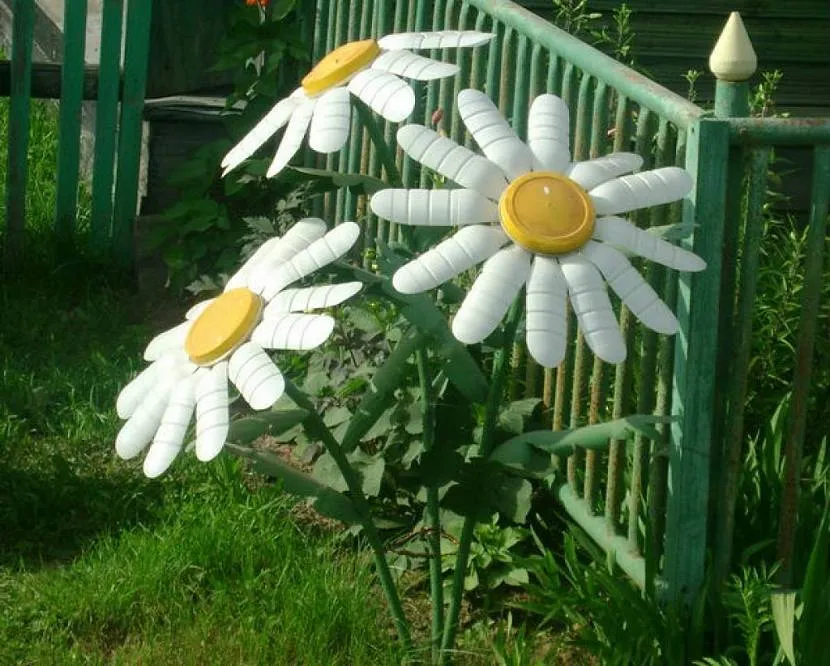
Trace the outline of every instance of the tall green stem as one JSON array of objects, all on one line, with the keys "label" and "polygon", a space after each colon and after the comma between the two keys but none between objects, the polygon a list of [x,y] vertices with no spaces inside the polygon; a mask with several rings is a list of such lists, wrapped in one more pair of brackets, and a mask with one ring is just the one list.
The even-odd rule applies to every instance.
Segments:
[{"label": "tall green stem", "polygon": [[354,105],[359,117],[360,121],[367,130],[380,160],[383,165],[387,175],[387,179],[390,185],[398,187],[402,185],[401,177],[395,159],[394,151],[390,150],[385,140],[382,129],[376,120],[370,108],[360,100],[354,99]]},{"label": "tall green stem", "polygon": [[[515,300],[508,314],[505,324],[505,334],[501,348],[495,354],[491,380],[485,410],[481,444],[479,452],[482,457],[488,456],[493,450],[496,425],[507,373],[509,367],[512,347],[523,310],[524,299],[521,292]],[[451,597],[441,647],[441,664],[448,663],[450,652],[455,640],[464,588],[464,582],[473,534],[477,519],[477,515],[468,515],[465,519],[462,529],[456,558]]]},{"label": "tall green stem", "polygon": [[411,651],[411,640],[408,623],[399,599],[386,558],[383,543],[371,516],[369,504],[363,492],[360,479],[348,460],[342,448],[323,421],[310,399],[285,377],[286,393],[299,407],[308,411],[312,435],[321,438],[328,452],[335,461],[347,485],[351,499],[361,519],[361,524],[374,555],[376,567],[381,586],[385,594],[399,636],[406,651]]}]

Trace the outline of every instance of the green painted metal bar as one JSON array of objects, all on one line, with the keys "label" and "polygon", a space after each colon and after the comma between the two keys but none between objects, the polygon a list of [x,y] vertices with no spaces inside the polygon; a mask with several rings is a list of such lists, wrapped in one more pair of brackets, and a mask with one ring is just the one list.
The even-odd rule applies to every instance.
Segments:
[{"label": "green painted metal bar", "polygon": [[64,41],[60,106],[59,113],[59,150],[57,176],[55,230],[59,243],[68,245],[75,230],[80,161],[81,118],[83,95],[87,0],[66,0],[64,10]]},{"label": "green painted metal bar", "polygon": [[[426,8],[425,3],[421,2],[411,2],[407,14],[406,31],[422,31],[426,26],[426,18],[425,14]],[[408,188],[417,187],[419,176],[419,166],[411,159],[405,156],[403,160],[402,177],[403,185]],[[415,108],[411,117],[417,120],[423,116],[423,110],[425,107],[422,86],[413,85],[416,95],[416,101]]]},{"label": "green painted metal bar", "polygon": [[116,261],[125,267],[133,264],[133,231],[137,208],[139,167],[142,141],[142,124],[146,77],[149,54],[149,37],[151,18],[151,3],[132,0],[127,8],[123,80],[123,95],[120,115],[113,230],[113,248]]},{"label": "green painted metal bar", "polygon": [[[560,96],[568,107],[569,109],[573,109],[575,105],[577,94],[577,76],[579,73],[576,67],[570,61],[566,61],[564,66]],[[569,119],[569,137],[575,137],[576,119],[576,114],[570,112]]]},{"label": "green painted metal bar", "polygon": [[[471,80],[473,67],[473,56],[468,49],[461,49],[457,56],[457,63],[459,70],[452,83],[449,99],[442,99],[443,126],[449,128],[449,136],[458,143],[463,143],[460,116],[454,110],[454,101],[461,90],[465,88]],[[469,4],[463,3],[460,11],[458,27],[461,31],[470,29],[471,21],[470,14],[472,10]]]},{"label": "green painted metal bar", "polygon": [[[598,81],[593,94],[593,105],[590,132],[590,144],[588,157],[592,159],[602,155],[608,124],[608,108],[609,90],[605,83]],[[594,424],[600,421],[605,391],[604,380],[604,364],[600,358],[595,356],[591,372],[588,423]],[[599,452],[595,450],[588,450],[585,454],[585,473],[583,495],[589,510],[593,513],[598,473]]]},{"label": "green painted metal bar", "polygon": [[[368,166],[363,167],[362,158],[365,153],[362,149],[367,143],[364,128],[357,117],[353,114],[350,136],[347,144],[348,152],[347,168],[349,173],[365,173]],[[361,4],[360,19],[358,24],[354,15],[350,20],[349,42],[366,38],[370,35],[373,12],[373,0],[364,0]],[[358,197],[347,189],[344,200],[344,217],[342,221],[348,220],[353,221],[358,219]]]},{"label": "green painted metal bar", "polygon": [[717,356],[717,329],[721,275],[721,255],[724,227],[729,127],[727,121],[703,119],[688,129],[686,167],[695,180],[695,187],[684,208],[684,222],[697,225],[692,248],[707,264],[707,270],[692,275],[680,275],[677,314],[682,328],[676,338],[672,413],[680,419],[673,424],[669,464],[669,494],[667,506],[665,567],[663,575],[669,597],[688,600],[697,594],[702,584],[707,543],[707,510],[709,486],[709,465]]},{"label": "green painted metal bar", "polygon": [[755,144],[785,146],[809,146],[830,144],[830,120],[823,118],[731,118],[729,122],[730,136],[731,141],[750,145]]},{"label": "green painted metal bar", "polygon": [[[349,41],[351,36],[355,34],[353,13],[347,3],[337,2],[337,7],[334,37],[330,50],[342,45]],[[340,187],[334,195],[334,216],[326,222],[338,224],[345,220],[346,189]],[[348,141],[335,156],[336,169],[342,172],[348,170],[349,145]],[[351,122],[350,135],[355,130],[356,115],[353,109]]]},{"label": "green painted metal bar", "polygon": [[[608,533],[617,533],[622,497],[622,485],[625,457],[625,442],[620,440],[611,440],[609,444],[605,499],[605,522]],[[630,358],[615,366],[614,375],[612,418],[616,419],[621,418],[626,414],[628,396],[630,392],[632,362]],[[630,129],[629,116],[629,100],[624,96],[618,95],[615,115],[614,138],[614,151],[625,150]],[[622,305],[619,318],[621,330],[627,349],[631,349],[633,331],[630,310]],[[641,148],[645,143],[648,113],[646,119],[638,125],[638,144]]]},{"label": "green painted metal bar", "polygon": [[811,206],[807,240],[805,250],[804,277],[794,373],[790,406],[790,419],[784,451],[785,456],[784,483],[782,491],[776,552],[777,558],[782,564],[778,576],[778,582],[789,587],[793,582],[792,565],[796,531],[801,464],[818,315],[823,279],[823,267],[825,240],[830,202],[830,146],[816,146],[814,153],[814,167]]},{"label": "green painted metal bar", "polygon": [[[576,319],[570,307],[566,307],[566,321],[567,341],[565,354],[561,363],[556,369],[555,376],[555,385],[553,389],[553,404],[552,429],[556,431],[563,429],[565,408],[568,396],[566,394],[574,358],[573,343],[569,342],[574,339],[576,328]],[[548,380],[548,371],[544,379]]]},{"label": "green painted metal bar", "polygon": [[[581,161],[588,157],[593,105],[591,82],[591,76],[583,75],[579,85],[578,99],[575,114],[571,113],[571,123],[576,129],[574,134],[573,157],[574,161]],[[571,429],[581,426],[582,409],[588,382],[588,374],[591,362],[591,355],[583,335],[578,330],[574,358],[569,425]],[[585,456],[583,451],[577,450],[567,458],[567,476],[569,485],[578,494],[577,484],[578,470]]]},{"label": "green painted metal bar", "polygon": [[613,86],[623,94],[682,128],[687,127],[702,116],[704,111],[680,96],[655,83],[643,75],[623,65],[580,40],[557,28],[543,18],[508,0],[467,0],[473,5],[489,13],[502,23],[509,26],[564,58],[580,69]]},{"label": "green painted metal bar", "polygon": [[[445,115],[453,112],[455,106],[454,101],[457,95],[455,86],[457,77],[441,79],[438,83],[438,101],[436,111],[441,110]],[[459,30],[463,29],[460,17],[456,17],[458,0],[447,0],[442,26],[452,26]],[[460,61],[466,49],[444,49],[441,53],[441,61],[446,62],[452,62],[460,67]],[[437,130],[442,129],[447,125],[439,123],[439,127],[434,128]],[[433,26],[433,29],[437,29],[441,26]],[[469,5],[466,10],[469,11]]]},{"label": "green painted metal bar", "polygon": [[510,122],[510,112],[512,108],[512,97],[514,78],[513,69],[515,65],[515,52],[513,47],[514,33],[512,29],[508,28],[505,31],[502,43],[499,77],[499,93],[497,104],[502,115]]},{"label": "green painted metal bar", "polygon": [[95,253],[104,254],[110,243],[113,209],[113,192],[119,98],[121,79],[120,72],[123,6],[123,0],[103,0],[98,95],[95,116],[95,139],[93,169],[91,213],[90,245]]},{"label": "green painted metal bar", "polygon": [[498,103],[500,91],[499,86],[501,71],[501,58],[502,46],[505,30],[503,26],[494,21],[492,31],[497,36],[489,42],[489,52],[486,63],[486,80],[484,92],[493,100]]},{"label": "green painted metal bar", "polygon": [[552,94],[561,95],[561,73],[562,61],[554,51],[548,51],[548,64],[546,80],[546,88],[547,92]]},{"label": "green painted metal bar", "polygon": [[524,35],[519,35],[517,41],[512,98],[512,126],[520,138],[526,139],[527,129],[527,120],[529,105],[529,91],[532,79],[529,69],[529,47],[527,39]]},{"label": "green painted metal bar", "polygon": [[[644,486],[647,486],[648,458],[648,440],[640,433],[636,433],[632,449],[632,462],[628,496],[628,541],[631,552],[640,553],[639,533],[640,517]],[[636,412],[640,414],[652,413],[655,406],[655,376],[657,371],[658,337],[654,331],[646,328],[642,334],[642,350],[639,371],[638,389]],[[666,119],[660,118],[655,147],[654,167],[667,166],[670,162],[669,125]],[[664,281],[664,268],[650,261],[646,267],[647,280],[656,290]],[[649,210],[649,225],[653,227],[666,223],[667,206],[659,206]]]},{"label": "green painted metal bar", "polygon": [[[660,424],[656,427],[661,438],[653,443],[648,482],[649,542],[646,552],[647,581],[653,580],[663,551],[663,538],[665,530],[666,503],[668,487],[668,453],[670,429],[666,424]],[[675,340],[668,336],[661,336],[658,345],[658,365],[659,371],[655,414],[665,416],[671,413],[673,392],[674,354]],[[677,271],[667,270],[664,274],[664,282],[661,296],[671,311],[676,311],[677,295]],[[674,165],[685,164],[686,132],[682,131],[676,136]],[[682,215],[682,202],[677,202],[670,207],[669,221],[673,223],[680,222]]]},{"label": "green painted metal bar", "polygon": [[[416,103],[416,108],[412,116],[416,122],[422,123],[428,127],[432,127],[432,115],[439,108],[440,81],[431,81],[424,84],[414,83],[417,92],[421,93],[416,95],[419,101],[423,96],[422,90],[426,90],[426,102]],[[445,8],[445,0],[434,0],[432,4],[432,16],[430,28],[435,30],[441,23]],[[429,186],[427,169],[420,169],[420,187],[424,188]],[[428,54],[432,59],[443,60],[442,55],[446,55],[447,49],[442,52],[433,48]],[[419,10],[426,14],[426,3],[419,1]]]},{"label": "green painted metal bar", "polygon": [[[341,3],[332,3],[327,0],[320,0],[328,5],[328,14],[326,18],[325,31],[320,41],[324,43],[324,47],[320,56],[322,58],[327,53],[335,48],[337,34],[338,18],[338,11]],[[323,219],[330,220],[334,220],[336,213],[336,203],[337,193],[326,193],[323,198],[324,202],[324,212]],[[340,157],[340,153],[330,153],[325,156],[325,169],[330,170],[338,170]]]},{"label": "green painted metal bar", "polygon": [[543,82],[543,51],[542,46],[536,43],[532,43],[530,61],[529,84],[528,93],[529,103],[542,92],[546,92]]},{"label": "green painted metal bar", "polygon": [[728,378],[727,399],[729,406],[728,419],[724,428],[724,453],[722,465],[724,469],[719,489],[717,524],[714,553],[714,577],[718,584],[726,579],[730,567],[735,516],[735,507],[741,474],[744,413],[752,336],[752,324],[757,286],[761,245],[763,230],[763,207],[766,194],[767,174],[771,156],[771,148],[767,147],[753,151],[750,159],[746,211],[741,259],[738,304],[733,351],[734,360]]},{"label": "green painted metal bar", "polygon": [[12,65],[11,74],[6,185],[6,229],[4,267],[10,271],[17,267],[23,256],[25,231],[25,211],[31,80],[33,35],[34,23],[34,0],[14,0],[12,7],[13,15],[11,58]]}]

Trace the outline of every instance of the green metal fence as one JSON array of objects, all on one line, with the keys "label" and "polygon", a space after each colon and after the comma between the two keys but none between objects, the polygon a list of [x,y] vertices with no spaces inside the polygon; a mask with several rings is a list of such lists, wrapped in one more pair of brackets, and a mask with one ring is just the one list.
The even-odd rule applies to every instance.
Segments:
[{"label": "green metal fence", "polygon": [[[695,179],[695,189],[683,204],[640,213],[633,218],[642,228],[679,221],[694,226],[695,232],[685,243],[708,262],[706,272],[681,276],[653,265],[642,266],[648,280],[678,314],[682,331],[672,339],[637,326],[626,307],[616,307],[631,352],[625,364],[610,367],[593,357],[570,317],[571,341],[566,359],[558,370],[542,370],[518,344],[513,353],[512,397],[541,396],[552,429],[561,429],[637,412],[679,417],[657,442],[638,437],[631,447],[612,441],[608,453],[576,454],[563,463],[566,481],[556,491],[565,509],[639,586],[652,583],[670,598],[689,597],[702,585],[707,549],[712,549],[709,498],[725,491],[710,487],[710,469],[724,447],[732,475],[740,461],[741,390],[746,377],[761,206],[766,165],[764,157],[774,144],[815,144],[816,163],[808,275],[799,357],[799,373],[795,380],[795,413],[790,444],[797,453],[803,438],[803,418],[815,326],[829,180],[826,176],[830,124],[822,121],[763,121],[717,118],[508,0],[466,0],[333,2],[318,0],[313,17],[315,29],[313,61],[343,42],[391,32],[450,29],[478,29],[497,34],[488,47],[431,54],[461,66],[455,79],[422,85],[412,121],[425,123],[461,142],[471,143],[454,109],[454,98],[462,88],[475,87],[487,92],[523,138],[530,100],[544,91],[560,95],[571,109],[574,160],[593,157],[615,150],[633,150],[645,158],[644,169],[673,164],[685,166]],[[365,247],[397,237],[397,227],[371,215],[363,199],[342,191],[326,199],[322,212],[333,220],[365,219]],[[356,120],[348,147],[317,164],[326,168],[382,176],[382,166]],[[426,182],[413,162],[398,152],[398,162],[406,187]],[[750,205],[739,215],[743,179],[748,180]],[[738,262],[734,249],[744,217],[744,249]],[[790,458],[791,479],[797,481],[798,459]],[[728,413],[718,407],[728,396],[735,407]],[[386,124],[386,139],[394,143],[394,127]],[[435,127],[435,110],[445,111]],[[732,538],[727,525],[720,539]]]},{"label": "green metal fence", "polygon": [[1,71],[7,73],[10,104],[6,193],[6,216],[4,264],[9,270],[22,261],[27,216],[25,211],[30,100],[34,97],[59,99],[59,144],[56,207],[54,218],[55,233],[60,242],[68,241],[74,234],[77,218],[77,197],[79,177],[82,101],[96,100],[90,243],[97,252],[110,255],[126,265],[131,262],[133,243],[132,229],[136,213],[146,70],[148,58],[151,3],[143,0],[102,0],[100,62],[97,67],[85,67],[84,52],[87,30],[87,0],[66,0],[63,21],[64,43],[61,67],[32,62],[34,25],[37,8],[35,0],[14,0],[11,59]]}]

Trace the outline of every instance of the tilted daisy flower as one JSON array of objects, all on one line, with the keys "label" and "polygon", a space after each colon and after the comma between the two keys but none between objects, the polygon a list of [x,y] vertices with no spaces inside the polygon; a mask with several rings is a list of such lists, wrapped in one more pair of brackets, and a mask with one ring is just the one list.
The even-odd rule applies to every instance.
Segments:
[{"label": "tilted daisy flower", "polygon": [[235,385],[242,397],[255,411],[270,408],[284,392],[284,378],[265,350],[310,350],[322,344],[331,335],[335,320],[327,314],[310,314],[306,311],[335,306],[359,292],[361,282],[286,289],[289,285],[338,259],[351,248],[361,233],[357,224],[348,221],[329,231],[321,219],[307,218],[297,222],[284,236],[267,240],[229,280],[221,296],[198,303],[187,312],[183,323],[151,339],[143,358],[151,363],[117,396],[117,414],[127,420],[116,438],[116,452],[124,459],[134,458],[150,445],[144,464],[145,475],[155,478],[164,472],[180,452],[194,411],[196,415],[195,455],[202,461],[212,460],[223,449],[229,429],[228,379]]},{"label": "tilted daisy flower", "polygon": [[655,331],[671,335],[679,329],[675,316],[617,248],[679,270],[700,271],[706,266],[701,258],[633,225],[619,214],[679,200],[689,192],[693,181],[685,170],[672,166],[624,176],[642,166],[642,158],[632,153],[617,153],[573,164],[570,157],[568,108],[560,98],[547,94],[536,97],[529,112],[527,144],[521,141],[485,94],[467,89],[458,95],[458,109],[466,127],[484,153],[485,158],[423,126],[408,125],[398,129],[398,143],[409,156],[461,186],[457,189],[387,189],[374,194],[370,208],[379,216],[401,224],[463,227],[452,236],[400,268],[393,277],[394,288],[403,293],[416,293],[431,289],[481,262],[486,262],[451,324],[455,337],[466,344],[480,342],[494,330],[522,287],[526,285],[526,340],[529,352],[542,366],[555,367],[563,360],[566,346],[566,304],[569,299],[588,345],[599,358],[611,363],[623,362],[627,351],[606,290],[606,281],[639,320]]},{"label": "tilted daisy flower", "polygon": [[472,47],[487,43],[494,35],[473,31],[442,31],[393,34],[380,38],[347,43],[327,54],[302,80],[302,85],[287,98],[279,101],[271,110],[224,158],[221,165],[226,174],[250,156],[285,124],[286,129],[266,176],[272,177],[282,170],[297,152],[307,132],[311,149],[320,153],[332,153],[340,150],[348,140],[351,123],[351,95],[355,95],[389,122],[401,122],[412,113],[415,103],[415,92],[401,77],[426,81],[453,76],[458,70],[457,66],[415,54],[410,50]]}]

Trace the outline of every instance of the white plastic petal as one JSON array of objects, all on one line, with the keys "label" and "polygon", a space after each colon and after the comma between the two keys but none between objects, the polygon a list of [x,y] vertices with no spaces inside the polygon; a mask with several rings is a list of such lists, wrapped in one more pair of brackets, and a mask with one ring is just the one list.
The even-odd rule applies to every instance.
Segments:
[{"label": "white plastic petal", "polygon": [[618,152],[591,160],[575,163],[569,171],[568,176],[586,190],[590,190],[604,182],[622,175],[633,172],[642,166],[643,160],[640,156],[632,153]]},{"label": "white plastic petal", "polygon": [[373,69],[366,69],[354,76],[348,85],[349,90],[378,114],[390,122],[401,122],[411,114],[415,104],[415,94],[410,85],[395,75]]},{"label": "white plastic petal", "polygon": [[253,267],[243,283],[237,286],[247,285],[254,293],[261,293],[267,279],[274,268],[289,260],[297,254],[325,235],[327,231],[327,224],[320,218],[304,218],[293,225],[278,242],[272,245],[267,253]]},{"label": "white plastic petal", "polygon": [[363,286],[361,282],[349,282],[329,285],[295,289],[287,289],[278,293],[265,309],[263,317],[268,318],[281,313],[292,312],[301,312],[329,307],[340,304],[358,293]]},{"label": "white plastic petal", "polygon": [[390,188],[375,193],[370,202],[370,208],[376,215],[400,224],[420,226],[458,226],[498,221],[498,206],[479,193],[469,189],[396,189]]},{"label": "white plastic petal", "polygon": [[193,321],[186,321],[173,328],[159,334],[153,338],[145,349],[144,354],[144,360],[149,361],[154,361],[160,358],[165,354],[172,351],[182,350],[190,328],[192,325]]},{"label": "white plastic petal", "polygon": [[246,261],[239,270],[230,277],[224,288],[225,293],[233,289],[245,286],[249,276],[256,267],[266,260],[272,251],[279,243],[281,239],[280,237],[273,237],[262,243]]},{"label": "white plastic petal", "polygon": [[455,64],[445,63],[404,50],[396,50],[383,53],[373,61],[371,68],[411,79],[426,81],[443,78],[455,75],[459,69]]},{"label": "white plastic petal", "polygon": [[164,356],[147,367],[123,388],[119,394],[116,403],[116,410],[119,417],[123,419],[129,418],[143,401],[145,397],[158,383],[162,383],[170,372],[173,372],[177,364],[186,362],[186,356],[184,352],[178,353],[173,352]]},{"label": "white plastic petal", "polygon": [[462,229],[427,252],[398,269],[393,276],[393,285],[399,293],[410,294],[419,293],[433,288],[494,255],[509,239],[498,226],[473,225]]},{"label": "white plastic petal", "polygon": [[597,215],[612,215],[676,201],[682,198],[691,190],[693,183],[691,176],[683,169],[678,167],[664,167],[657,169],[638,173],[608,181],[592,189],[589,193],[594,204]]},{"label": "white plastic petal", "polygon": [[348,252],[360,236],[361,231],[359,225],[353,222],[346,222],[337,226],[321,238],[317,240],[289,260],[280,264],[273,264],[271,269],[265,277],[264,287],[261,294],[266,301],[270,302],[278,292],[294,282],[314,272],[336,260]]},{"label": "white plastic petal", "polygon": [[528,117],[528,144],[536,159],[541,169],[554,172],[564,172],[570,162],[569,135],[569,111],[567,105],[557,96],[550,94],[544,94],[536,97],[531,106]]},{"label": "white plastic petal", "polygon": [[557,258],[568,286],[570,300],[586,342],[591,350],[601,359],[609,363],[617,364],[625,360],[627,352],[602,276],[592,263],[576,253]]},{"label": "white plastic petal", "polygon": [[486,33],[475,31],[439,31],[435,32],[416,32],[392,34],[382,37],[378,42],[381,49],[389,51],[403,49],[434,49],[468,47],[472,47],[487,43],[495,36],[491,33]]},{"label": "white plastic petal", "polygon": [[156,478],[167,470],[181,450],[187,430],[195,408],[195,387],[197,379],[195,375],[191,375],[180,380],[173,388],[159,426],[143,464],[144,474],[150,478]]},{"label": "white plastic petal", "polygon": [[345,145],[348,138],[351,124],[351,103],[349,90],[345,87],[337,87],[326,92],[319,97],[312,117],[309,134],[309,146],[315,151],[321,153],[330,153],[338,151]]},{"label": "white plastic petal", "polygon": [[452,323],[452,331],[457,339],[466,344],[478,343],[493,332],[505,314],[521,288],[529,277],[532,255],[515,244],[501,250],[487,261],[462,304]]},{"label": "white plastic petal", "polygon": [[251,340],[264,348],[270,349],[293,350],[303,351],[315,348],[327,340],[333,331],[335,320],[327,315],[315,315],[295,313],[283,313],[262,321],[254,330],[251,336]]},{"label": "white plastic petal", "polygon": [[558,366],[565,356],[567,337],[566,309],[567,305],[567,284],[556,258],[537,255],[534,259],[527,285],[526,306],[526,343],[531,356],[544,367],[550,368]]},{"label": "white plastic petal", "polygon": [[633,224],[620,217],[611,216],[596,219],[593,237],[597,239],[621,248],[639,256],[677,270],[694,272],[702,270],[706,267],[706,262],[696,254],[672,244],[654,234],[638,228]]},{"label": "white plastic petal", "polygon": [[447,177],[463,187],[472,189],[494,200],[498,200],[508,184],[502,171],[488,160],[447,138],[439,136],[436,132],[420,125],[411,124],[400,128],[397,133],[397,140],[404,151],[413,159]]},{"label": "white plastic petal", "polygon": [[298,151],[306,134],[318,100],[314,99],[304,99],[292,114],[276,152],[273,160],[266,173],[267,178],[275,177],[290,161]]},{"label": "white plastic petal", "polygon": [[216,298],[211,298],[199,302],[195,304],[187,311],[185,316],[186,320],[190,321],[194,320],[200,316],[204,311]]},{"label": "white plastic petal", "polygon": [[672,335],[677,332],[679,325],[677,319],[655,291],[621,253],[610,246],[590,240],[579,251],[598,268],[611,288],[616,292],[622,301],[645,326],[659,333]]},{"label": "white plastic petal", "polygon": [[253,154],[260,146],[289,121],[292,114],[300,105],[303,101],[302,97],[293,96],[279,101],[248,133],[222,160],[221,166],[224,170],[223,176]]},{"label": "white plastic petal", "polygon": [[246,342],[233,352],[229,360],[228,371],[229,378],[239,390],[243,398],[253,409],[258,410],[268,409],[278,400],[285,390],[285,382],[280,371],[260,346],[252,342]]},{"label": "white plastic petal", "polygon": [[228,361],[221,361],[201,375],[196,387],[196,455],[199,460],[205,462],[213,459],[220,453],[225,444],[229,428],[228,397]]},{"label": "white plastic petal", "polygon": [[533,167],[533,153],[519,138],[487,95],[475,89],[465,89],[458,94],[457,103],[459,113],[466,127],[482,151],[489,160],[501,168],[510,180],[514,179],[531,171]]},{"label": "white plastic petal", "polygon": [[168,378],[155,385],[154,389],[145,395],[144,399],[118,433],[115,445],[117,454],[124,459],[130,459],[136,456],[150,443],[160,424],[167,405],[171,390],[175,380],[174,378]]}]

